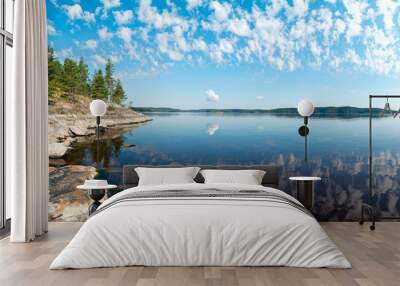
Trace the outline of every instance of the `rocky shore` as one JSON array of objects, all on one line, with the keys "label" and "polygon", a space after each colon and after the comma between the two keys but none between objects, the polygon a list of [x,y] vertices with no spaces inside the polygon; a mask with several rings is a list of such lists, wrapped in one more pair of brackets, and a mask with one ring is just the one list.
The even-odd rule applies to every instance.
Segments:
[{"label": "rocky shore", "polygon": [[58,168],[50,167],[49,172],[49,221],[84,221],[87,219],[88,211],[88,207],[90,203],[90,199],[85,191],[76,189],[76,186],[83,184],[86,179],[93,179],[97,173],[95,168],[91,166],[70,165]]},{"label": "rocky shore", "polygon": [[[62,100],[49,104],[49,124],[48,129],[49,153],[49,157],[53,159],[62,158],[68,151],[71,147],[71,144],[76,141],[79,137],[95,135],[96,122],[95,119],[89,112],[90,99],[84,98],[75,103],[68,102]],[[107,129],[121,129],[125,127],[137,125],[151,120],[151,118],[129,108],[116,105],[108,106],[107,114],[101,120],[101,127]]]},{"label": "rocky shore", "polygon": [[[84,183],[85,180],[95,178],[97,174],[96,168],[92,166],[72,165],[67,165],[63,158],[72,147],[74,142],[92,142],[95,140],[96,120],[89,112],[90,98],[82,97],[73,102],[65,100],[61,98],[49,103],[49,123],[48,128],[49,156],[51,163],[49,169],[49,221],[86,221],[88,214],[88,207],[91,201],[87,193],[81,190],[77,190],[76,186]],[[109,106],[106,114],[101,120],[102,136],[106,135],[108,139],[119,136],[123,132],[151,120],[151,118],[125,107],[116,105]]]}]

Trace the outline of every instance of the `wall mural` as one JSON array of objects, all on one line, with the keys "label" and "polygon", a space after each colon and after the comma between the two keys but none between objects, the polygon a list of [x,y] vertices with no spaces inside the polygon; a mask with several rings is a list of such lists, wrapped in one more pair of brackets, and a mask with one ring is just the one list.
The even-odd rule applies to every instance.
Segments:
[{"label": "wall mural", "polygon": [[[274,164],[282,167],[280,186],[286,192],[293,193],[296,187],[287,178],[293,175],[312,174],[323,178],[316,188],[315,215],[322,220],[357,220],[362,198],[367,198],[368,182],[368,98],[369,93],[399,94],[400,50],[400,27],[399,3],[390,1],[342,0],[310,1],[306,0],[280,1],[223,1],[189,0],[185,1],[117,0],[81,1],[47,0],[49,50],[49,125],[50,187],[49,218],[55,221],[85,221],[90,201],[86,193],[74,188],[88,178],[106,178],[112,183],[121,184],[121,167],[126,164]],[[377,100],[374,112],[374,201],[382,217],[400,216],[400,144],[400,120],[381,110],[386,102]],[[302,121],[294,107],[305,97],[320,107],[310,119],[308,163],[304,162],[304,141],[296,132]],[[108,101],[108,111],[103,119],[99,154],[96,153],[95,120],[89,111],[89,103],[96,98]],[[392,109],[399,110],[400,100],[391,102]]]}]

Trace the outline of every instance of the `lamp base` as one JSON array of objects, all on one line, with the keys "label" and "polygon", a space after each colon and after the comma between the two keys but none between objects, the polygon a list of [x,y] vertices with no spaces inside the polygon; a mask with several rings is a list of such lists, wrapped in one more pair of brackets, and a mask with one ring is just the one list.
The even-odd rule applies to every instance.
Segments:
[{"label": "lamp base", "polygon": [[89,195],[90,197],[94,202],[90,205],[88,210],[89,214],[90,215],[97,210],[97,209],[101,204],[100,200],[104,197],[105,193],[105,190],[103,189],[93,189],[89,191]]}]

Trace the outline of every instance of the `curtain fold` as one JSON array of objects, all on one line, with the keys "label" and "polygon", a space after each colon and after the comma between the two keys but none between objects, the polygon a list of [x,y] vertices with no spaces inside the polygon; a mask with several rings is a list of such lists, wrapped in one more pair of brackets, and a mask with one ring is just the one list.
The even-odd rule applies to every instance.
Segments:
[{"label": "curtain fold", "polygon": [[11,231],[10,242],[28,242],[48,231],[48,141],[47,137],[48,111],[47,33],[45,0],[20,0],[15,2],[14,35],[14,46],[13,51],[14,55],[13,94],[8,105],[10,107],[6,115],[7,128],[6,133],[10,137],[6,146],[6,163],[9,170],[6,182],[7,187],[11,188]]}]

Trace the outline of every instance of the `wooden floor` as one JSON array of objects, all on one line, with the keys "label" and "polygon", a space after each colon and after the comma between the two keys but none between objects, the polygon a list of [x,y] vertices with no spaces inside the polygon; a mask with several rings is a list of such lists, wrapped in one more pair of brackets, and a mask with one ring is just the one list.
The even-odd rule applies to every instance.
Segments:
[{"label": "wooden floor", "polygon": [[50,231],[46,236],[32,243],[26,244],[10,244],[7,238],[0,241],[0,286],[35,285],[75,286],[88,285],[135,285],[139,286],[165,285],[169,286],[190,285],[253,285],[257,286],[266,285],[369,285],[400,285],[400,224],[393,222],[377,223],[377,230],[373,233],[368,229],[368,225],[360,226],[356,223],[321,223],[324,228],[350,261],[354,268],[348,270],[332,269],[311,269],[280,267],[134,267],[91,269],[85,270],[48,270],[48,266],[81,226],[81,223],[50,223]]}]

